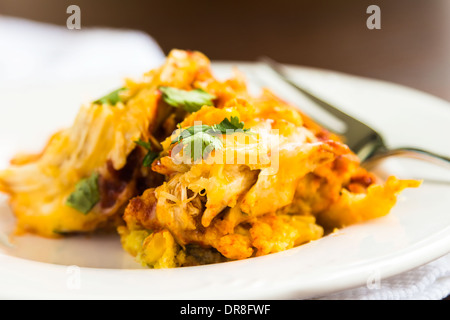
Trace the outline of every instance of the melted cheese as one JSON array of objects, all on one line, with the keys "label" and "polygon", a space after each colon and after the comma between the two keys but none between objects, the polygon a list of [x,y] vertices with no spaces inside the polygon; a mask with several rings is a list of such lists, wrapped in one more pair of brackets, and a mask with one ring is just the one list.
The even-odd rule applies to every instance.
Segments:
[{"label": "melted cheese", "polygon": [[[249,94],[242,74],[237,71],[232,79],[219,81],[212,74],[209,60],[202,53],[173,50],[162,67],[146,73],[141,81],[126,80],[121,102],[114,106],[93,104],[82,107],[73,125],[53,136],[39,155],[19,155],[11,163],[11,167],[0,172],[0,190],[9,194],[12,208],[18,219],[18,232],[31,232],[51,237],[64,233],[93,231],[110,224],[122,224],[118,229],[124,248],[142,264],[154,268],[167,268],[249,258],[277,252],[319,239],[330,230],[386,215],[395,204],[396,197],[404,188],[417,187],[421,182],[391,178],[384,182],[377,181],[373,175],[360,167],[358,158],[337,136],[323,129],[295,108],[277,97],[266,88],[257,98]],[[223,144],[198,161],[184,161],[191,158],[174,140],[181,132],[175,128],[179,121],[181,129],[200,124],[212,126],[232,117],[239,118],[251,132],[237,132],[219,136]],[[102,198],[113,194],[113,207],[106,207],[98,204],[86,216],[64,204],[79,180],[97,172],[104,180],[126,169],[131,169],[128,179],[120,180],[117,189],[107,183]],[[161,84],[185,90],[200,88],[215,96],[214,106],[204,106],[192,114],[165,104],[158,89]],[[135,164],[136,140],[152,141],[156,146],[161,138],[162,156],[148,168],[141,168],[142,153]],[[166,180],[138,195],[138,182],[151,180],[155,173],[162,174]]]},{"label": "melted cheese", "polygon": [[203,70],[209,63],[208,59],[200,53],[173,50],[163,66],[146,74],[141,82],[127,81],[125,91],[122,96],[124,102],[119,102],[114,106],[106,104],[90,104],[81,108],[76,119],[71,127],[55,134],[49,141],[42,153],[38,155],[22,155],[12,161],[11,167],[0,172],[0,190],[9,194],[12,209],[18,220],[17,233],[30,232],[49,237],[55,237],[63,233],[92,231],[111,223],[115,223],[121,208],[134,194],[135,181],[131,181],[123,191],[115,206],[106,210],[98,205],[89,213],[85,215],[65,205],[66,199],[80,180],[96,172],[106,176],[110,170],[109,165],[115,170],[119,170],[125,166],[129,155],[136,147],[135,141],[141,139],[147,141],[152,130],[156,129],[161,106],[158,85],[166,85],[189,88],[197,78],[199,70]]}]

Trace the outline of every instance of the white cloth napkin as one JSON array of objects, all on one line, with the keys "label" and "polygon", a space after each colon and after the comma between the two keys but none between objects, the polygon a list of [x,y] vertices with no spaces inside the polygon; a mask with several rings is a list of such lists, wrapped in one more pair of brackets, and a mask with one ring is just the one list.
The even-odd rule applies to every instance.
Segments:
[{"label": "white cloth napkin", "polygon": [[379,283],[375,286],[364,286],[357,288],[338,292],[327,296],[317,297],[318,300],[439,300],[447,297],[450,293],[450,253],[439,259],[417,268],[399,275],[385,279],[380,279]]},{"label": "white cloth napkin", "polygon": [[[138,76],[144,72],[159,65],[164,59],[164,54],[156,42],[148,35],[138,31],[100,28],[91,29],[71,30],[64,27],[44,24],[11,17],[0,16],[0,86],[4,87],[46,82],[51,83],[63,81],[110,76],[120,79],[129,76]],[[450,254],[422,267],[388,279],[382,279],[378,288],[363,287],[327,295],[316,299],[441,299],[450,294]]]},{"label": "white cloth napkin", "polygon": [[0,85],[4,87],[28,84],[79,80],[109,76],[120,79],[127,77],[139,76],[146,71],[158,66],[164,59],[164,54],[156,42],[148,35],[140,31],[100,28],[83,28],[79,30],[70,30],[63,26],[58,26],[9,17],[0,15]]}]

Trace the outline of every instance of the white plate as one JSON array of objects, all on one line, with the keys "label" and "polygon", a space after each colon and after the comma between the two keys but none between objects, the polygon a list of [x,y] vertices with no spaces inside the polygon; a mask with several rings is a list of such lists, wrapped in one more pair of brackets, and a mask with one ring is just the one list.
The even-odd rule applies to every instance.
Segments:
[{"label": "white plate", "polygon": [[[420,189],[405,190],[389,216],[362,224],[352,226],[314,242],[284,252],[251,259],[214,265],[166,270],[143,269],[121,249],[117,236],[78,237],[61,240],[52,240],[31,236],[16,238],[11,248],[4,237],[13,229],[14,219],[3,196],[0,200],[0,230],[3,242],[0,246],[0,298],[81,299],[288,299],[308,298],[358,286],[395,275],[425,264],[450,252],[450,185],[434,180],[449,181],[449,172],[418,162],[395,159],[384,162],[377,171],[381,175],[395,174],[402,178],[428,178]],[[393,84],[310,68],[291,67],[290,71],[294,77],[346,111],[368,123],[384,134],[389,146],[411,145],[450,155],[450,104],[435,97]],[[2,101],[0,123],[0,166],[5,167],[7,161],[16,151],[40,149],[50,133],[62,126],[70,124],[80,104],[106,92],[117,85],[117,81],[101,79],[90,83],[60,84],[54,86],[0,90]],[[287,88],[272,80],[267,70],[251,64],[215,63],[214,67],[218,75],[227,76],[232,65],[239,65],[252,82],[255,75],[263,76],[278,93],[309,110],[308,102]]]}]

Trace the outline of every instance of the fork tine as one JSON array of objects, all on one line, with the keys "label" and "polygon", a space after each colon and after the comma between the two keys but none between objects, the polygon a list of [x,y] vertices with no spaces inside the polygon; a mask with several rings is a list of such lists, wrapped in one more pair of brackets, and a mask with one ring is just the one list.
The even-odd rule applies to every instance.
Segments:
[{"label": "fork tine", "polygon": [[449,169],[450,158],[444,155],[413,147],[401,147],[393,149],[388,149],[381,136],[375,130],[356,119],[344,113],[334,106],[322,100],[290,79],[286,74],[281,64],[267,57],[261,57],[259,60],[267,66],[285,83],[296,89],[318,105],[318,106],[327,111],[342,121],[347,125],[347,130],[344,134],[345,142],[359,157],[364,165],[369,166],[383,158],[394,156],[401,155],[437,164]]},{"label": "fork tine", "polygon": [[358,120],[341,111],[336,107],[316,96],[290,79],[286,74],[281,64],[267,57],[261,57],[259,60],[271,69],[281,80],[305,95],[308,98],[321,108],[339,119],[346,124],[346,130],[343,134],[346,144],[363,159],[371,155],[376,149],[385,148],[385,146],[382,138],[375,130]]},{"label": "fork tine", "polygon": [[353,118],[341,111],[336,107],[332,106],[331,104],[326,102],[314,95],[312,93],[291,80],[286,74],[281,64],[277,62],[270,58],[264,56],[260,58],[260,61],[264,63],[274,71],[279,77],[283,79],[283,81],[289,84],[296,89],[300,91],[304,94],[310,99],[321,107],[329,112],[346,123],[357,123],[366,126],[359,121]]}]

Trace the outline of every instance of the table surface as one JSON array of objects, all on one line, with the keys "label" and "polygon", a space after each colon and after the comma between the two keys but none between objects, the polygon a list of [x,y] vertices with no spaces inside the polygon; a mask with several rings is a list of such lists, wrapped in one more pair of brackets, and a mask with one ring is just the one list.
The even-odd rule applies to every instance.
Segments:
[{"label": "table surface", "polygon": [[[162,0],[145,1],[133,0],[124,1],[114,0],[78,0],[77,4],[81,9],[81,27],[101,26],[138,29],[146,32],[156,39],[166,53],[173,48],[200,50],[212,59],[239,60],[252,61],[265,54],[281,62],[323,68],[395,82],[424,91],[450,101],[450,37],[450,0],[380,0],[376,1],[358,0],[337,1],[333,0],[297,0],[222,2],[203,0],[180,1]],[[18,16],[65,26],[68,15],[65,10],[73,2],[66,0],[0,0],[0,14]],[[381,10],[381,30],[368,30],[366,23],[369,16],[366,11],[370,4],[377,4]]]}]

